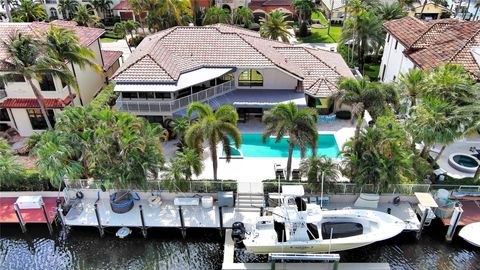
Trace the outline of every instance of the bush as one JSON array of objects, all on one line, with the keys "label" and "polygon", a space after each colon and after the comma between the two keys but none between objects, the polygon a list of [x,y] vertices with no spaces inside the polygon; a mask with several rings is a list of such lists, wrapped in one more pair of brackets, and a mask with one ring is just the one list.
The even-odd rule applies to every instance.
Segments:
[{"label": "bush", "polygon": [[143,41],[144,37],[144,36],[137,35],[139,36],[134,36],[134,37],[129,39],[129,45],[132,47],[136,47]]},{"label": "bush", "polygon": [[48,180],[42,179],[39,175],[38,171],[32,170],[26,170],[23,175],[14,181],[10,181],[7,183],[2,182],[0,189],[2,191],[53,191],[57,190],[55,187],[51,186]]},{"label": "bush", "polygon": [[305,22],[304,22],[300,25],[299,32],[299,37],[304,37],[309,36],[310,32],[309,34],[307,23]]},{"label": "bush", "polygon": [[115,84],[113,83],[108,84],[103,90],[100,91],[90,104],[91,107],[95,110],[99,110],[103,108],[109,107],[114,105],[116,100],[118,97],[118,93],[115,93],[114,90]]},{"label": "bush", "polygon": [[351,112],[349,111],[343,110],[341,110],[336,112],[336,116],[338,119],[349,120],[351,119]]}]

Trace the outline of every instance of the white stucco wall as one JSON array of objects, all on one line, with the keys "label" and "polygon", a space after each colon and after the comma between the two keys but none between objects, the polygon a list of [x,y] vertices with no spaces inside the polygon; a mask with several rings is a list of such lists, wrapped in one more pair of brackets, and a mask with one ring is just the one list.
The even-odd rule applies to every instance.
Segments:
[{"label": "white stucco wall", "polygon": [[[91,68],[87,66],[83,70],[77,65],[75,65],[75,69],[82,99],[85,105],[89,103],[98,92],[105,84],[105,76],[103,73],[99,73],[95,71]],[[96,56],[95,60],[98,65],[103,66],[103,64],[100,52],[101,50],[98,40],[97,40],[88,47],[95,52]]]},{"label": "white stucco wall", "polygon": [[264,69],[258,68],[253,68],[262,74],[263,78],[263,87],[257,87],[259,86],[251,87],[244,87],[238,86],[238,80],[240,73],[249,69],[250,68],[238,68],[235,72],[236,87],[240,89],[247,89],[251,88],[260,89],[286,90],[294,90],[297,85],[297,79],[291,75],[278,69],[274,68],[268,68]]},{"label": "white stucco wall", "polygon": [[[413,62],[404,55],[403,52],[405,48],[401,42],[397,41],[394,37],[389,34],[387,34],[386,40],[384,48],[384,52],[382,58],[379,75],[381,80],[384,82],[390,82],[396,78],[398,78],[401,73],[405,73],[414,68]],[[397,48],[394,47],[397,43]]]},{"label": "white stucco wall", "polygon": [[[16,125],[16,128],[20,135],[25,137],[30,136],[36,132],[42,132],[45,130],[33,130],[30,120],[27,113],[26,109],[21,108],[23,109],[17,108],[19,109],[11,109],[11,112],[15,120],[12,124]],[[55,113],[59,111],[60,110],[55,110],[54,109]]]}]

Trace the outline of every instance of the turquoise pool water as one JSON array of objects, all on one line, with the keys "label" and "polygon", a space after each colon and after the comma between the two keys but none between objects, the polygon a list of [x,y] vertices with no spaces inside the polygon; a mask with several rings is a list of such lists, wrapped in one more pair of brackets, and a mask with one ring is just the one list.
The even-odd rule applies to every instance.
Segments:
[{"label": "turquoise pool water", "polygon": [[[277,157],[288,158],[288,138],[283,138],[280,142],[276,143],[274,138],[268,138],[265,144],[262,141],[262,134],[242,134],[242,144],[240,149],[244,157]],[[320,134],[318,138],[317,155],[318,156],[322,155],[331,158],[341,157],[338,155],[339,149],[333,134]],[[293,153],[293,157],[300,158],[300,151],[298,147],[296,147]],[[307,157],[311,155],[311,149],[308,149]]]}]

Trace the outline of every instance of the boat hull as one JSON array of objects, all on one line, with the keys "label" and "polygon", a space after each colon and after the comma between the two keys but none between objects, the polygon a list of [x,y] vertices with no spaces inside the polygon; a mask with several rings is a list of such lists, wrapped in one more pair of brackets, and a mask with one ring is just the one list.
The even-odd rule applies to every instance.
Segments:
[{"label": "boat hull", "polygon": [[290,243],[279,243],[275,245],[263,246],[256,245],[252,246],[246,245],[245,246],[248,252],[256,254],[281,253],[320,253],[332,251],[333,252],[348,250],[357,248],[365,246],[375,242],[364,242],[362,243],[344,243],[332,244],[330,248],[330,243],[302,243],[298,244]]},{"label": "boat hull", "polygon": [[460,230],[459,235],[462,238],[467,242],[474,246],[479,247],[480,247],[480,234],[479,236],[480,228],[480,222],[476,222],[478,223],[474,223],[467,225]]}]

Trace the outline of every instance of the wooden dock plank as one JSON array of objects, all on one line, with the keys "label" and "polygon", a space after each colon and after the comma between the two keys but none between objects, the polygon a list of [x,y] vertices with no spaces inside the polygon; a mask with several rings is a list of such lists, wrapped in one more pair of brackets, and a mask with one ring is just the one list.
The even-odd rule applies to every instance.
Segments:
[{"label": "wooden dock plank", "polygon": [[[473,200],[461,200],[460,202],[462,205],[463,212],[461,217],[458,223],[459,226],[465,226],[472,223],[479,222],[480,222],[480,200],[477,201]],[[450,218],[443,218],[445,219],[441,219],[444,225],[449,226],[450,224]]]}]

